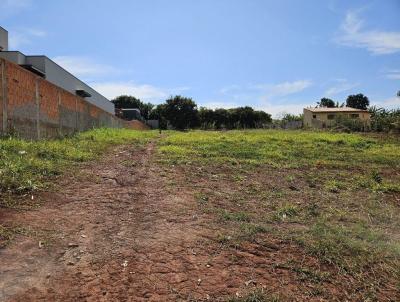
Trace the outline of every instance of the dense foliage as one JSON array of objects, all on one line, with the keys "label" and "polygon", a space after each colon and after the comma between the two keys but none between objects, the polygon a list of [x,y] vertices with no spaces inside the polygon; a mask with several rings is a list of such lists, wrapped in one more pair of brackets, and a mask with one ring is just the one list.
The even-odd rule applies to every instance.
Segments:
[{"label": "dense foliage", "polygon": [[370,102],[369,101],[368,97],[360,93],[360,94],[353,95],[349,95],[346,100],[346,106],[349,107],[365,110],[368,108]]},{"label": "dense foliage", "polygon": [[139,99],[133,96],[123,95],[121,95],[112,100],[112,101],[117,109],[123,109],[134,108],[139,109],[141,114],[145,119],[149,119],[150,118],[150,114],[154,106],[153,104],[149,103],[145,103],[143,102]]},{"label": "dense foliage", "polygon": [[190,98],[184,97],[179,95],[171,97],[164,103],[156,106],[150,103],[144,103],[140,100],[132,96],[123,95],[116,98],[112,101],[117,108],[137,108],[141,111],[142,115],[145,119],[154,119],[159,120],[161,129],[166,129],[168,124],[174,128],[181,130],[189,128],[216,129],[232,129],[255,128],[260,128],[267,124],[272,122],[271,115],[263,111],[258,111],[248,106],[229,109],[216,109],[214,110],[202,107],[198,111],[197,104]]},{"label": "dense foliage", "polygon": [[327,107],[329,108],[338,107],[332,99],[327,98],[323,97],[325,98],[320,98],[322,99],[318,102],[317,103],[319,107]]},{"label": "dense foliage", "polygon": [[[226,109],[221,108],[215,109],[211,109],[203,107],[198,108],[196,103],[193,99],[181,96],[172,96],[162,104],[156,106],[150,103],[144,103],[139,99],[132,96],[122,95],[112,101],[117,108],[138,108],[145,119],[152,119],[159,120],[160,128],[165,129],[169,126],[179,130],[199,128],[204,129],[236,129],[267,128],[287,128],[286,125],[302,120],[304,116],[300,115],[285,114],[278,120],[272,121],[271,115],[263,111],[255,110],[249,106]],[[382,108],[370,107],[369,110],[371,114],[371,127],[366,127],[365,123],[358,120],[348,118],[341,116],[336,118],[336,128],[339,130],[352,131],[366,131],[368,130],[386,132],[393,131],[397,132],[400,131],[400,109],[394,110],[387,110]],[[369,98],[360,93],[355,95],[348,95],[346,102],[346,106],[361,109],[367,109],[369,106]],[[339,107],[339,103],[331,99],[323,97],[316,105],[320,107]]]},{"label": "dense foliage", "polygon": [[201,107],[199,111],[199,119],[200,125],[202,129],[219,129],[224,128],[229,129],[252,128],[260,128],[264,125],[272,122],[271,115],[266,113],[263,111],[257,111],[250,107],[246,106],[247,107],[241,107],[230,109],[222,109],[222,108],[213,110]]},{"label": "dense foliage", "polygon": [[167,100],[165,105],[160,108],[164,111],[162,114],[170,123],[175,129],[183,130],[187,128],[192,128],[198,126],[198,115],[197,104],[190,98],[183,97],[178,95],[179,96],[172,97]]},{"label": "dense foliage", "polygon": [[283,115],[282,120],[284,122],[301,121],[303,120],[303,114],[297,115],[289,114],[287,113]]},{"label": "dense foliage", "polygon": [[369,111],[371,115],[371,128],[373,131],[386,132],[393,131],[400,132],[400,109],[388,110],[383,108],[371,107]]}]

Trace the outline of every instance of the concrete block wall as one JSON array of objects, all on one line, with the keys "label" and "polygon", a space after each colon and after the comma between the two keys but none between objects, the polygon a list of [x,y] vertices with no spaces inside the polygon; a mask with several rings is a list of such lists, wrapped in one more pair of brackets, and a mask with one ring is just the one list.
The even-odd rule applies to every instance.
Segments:
[{"label": "concrete block wall", "polygon": [[5,133],[14,133],[24,138],[33,139],[52,138],[70,134],[98,127],[115,127],[119,128],[123,127],[135,129],[148,129],[145,124],[132,123],[124,121],[84,100],[83,98],[70,93],[21,67],[4,59],[0,59],[0,132]]}]

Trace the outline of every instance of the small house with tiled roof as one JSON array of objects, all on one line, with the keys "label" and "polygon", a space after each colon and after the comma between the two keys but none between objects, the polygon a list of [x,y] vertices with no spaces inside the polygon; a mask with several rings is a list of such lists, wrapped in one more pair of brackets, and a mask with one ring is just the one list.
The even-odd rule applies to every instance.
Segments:
[{"label": "small house with tiled roof", "polygon": [[359,109],[350,107],[337,107],[333,108],[323,107],[319,107],[315,108],[303,108],[303,120],[304,126],[308,127],[321,128],[329,127],[335,125],[339,119],[348,119],[361,122],[366,126],[370,126],[370,113],[366,110]]}]

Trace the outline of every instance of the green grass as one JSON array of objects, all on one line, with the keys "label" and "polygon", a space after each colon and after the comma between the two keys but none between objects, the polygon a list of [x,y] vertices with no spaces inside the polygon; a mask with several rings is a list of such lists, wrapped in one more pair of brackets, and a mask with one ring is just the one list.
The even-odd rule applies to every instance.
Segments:
[{"label": "green grass", "polygon": [[16,232],[14,229],[0,225],[0,248],[1,248],[7,245],[12,239],[16,233]]},{"label": "green grass", "polygon": [[[186,183],[196,183],[207,200],[202,206],[207,208],[207,213],[213,214],[222,231],[218,241],[227,246],[236,246],[244,241],[263,243],[263,236],[270,235],[287,242],[294,242],[308,255],[316,258],[323,264],[334,268],[341,274],[348,274],[360,282],[360,286],[367,284],[387,284],[400,290],[400,266],[400,173],[400,138],[395,136],[380,137],[371,135],[305,131],[260,130],[218,132],[212,131],[168,132],[168,136],[160,142],[158,156],[160,163],[170,167],[181,167],[185,172]],[[312,273],[312,269],[305,266],[296,271],[302,278],[318,280]],[[365,289],[366,294],[373,294],[376,288]],[[254,301],[245,298],[236,301]],[[207,189],[211,183],[212,189]]]},{"label": "green grass", "polygon": [[[400,273],[400,156],[400,138],[395,136],[381,137],[367,135],[304,131],[250,130],[219,132],[213,131],[165,132],[166,136],[158,140],[157,160],[163,165],[168,188],[173,194],[177,187],[183,186],[192,189],[199,211],[215,217],[215,222],[220,229],[218,241],[228,248],[248,241],[264,244],[272,235],[280,242],[292,242],[307,255],[316,259],[322,264],[359,280],[358,286],[371,285],[371,289],[365,290],[366,295],[373,295],[377,285],[400,288]],[[15,139],[4,139],[0,141],[0,192],[21,193],[43,188],[52,177],[81,162],[96,158],[109,147],[117,144],[132,143],[140,145],[159,134],[150,131],[146,132],[116,129],[98,129],[61,140],[31,142]],[[304,263],[290,268],[302,279],[322,282],[325,271],[316,272]],[[231,301],[271,301],[257,293],[251,296]],[[5,242],[13,236],[11,230],[2,228],[0,235]],[[177,167],[183,182],[177,175]]]},{"label": "green grass", "polygon": [[228,221],[246,222],[250,222],[251,219],[248,213],[241,211],[232,213],[226,210],[224,210],[220,212],[220,214],[222,219]]},{"label": "green grass", "polygon": [[300,239],[308,251],[314,254],[327,263],[336,265],[341,269],[347,272],[353,272],[358,273],[370,271],[374,266],[386,266],[387,269],[399,270],[400,248],[400,244],[391,240],[389,236],[384,234],[381,230],[375,229],[370,226],[360,222],[349,225],[341,224],[341,225],[330,223],[324,220],[320,220],[311,227],[310,231],[303,237],[297,236],[296,240]]},{"label": "green grass", "polygon": [[97,129],[81,133],[71,137],[57,140],[28,141],[15,138],[4,138],[0,140],[0,192],[23,193],[34,191],[45,187],[47,181],[51,180],[52,176],[58,175],[68,168],[78,163],[94,159],[102,153],[109,147],[125,143],[142,143],[156,135],[156,132],[148,131],[139,131],[124,129]]},{"label": "green grass", "polygon": [[276,219],[279,220],[283,220],[288,219],[297,215],[298,213],[297,207],[295,205],[289,204],[285,204],[277,209],[275,215]]},{"label": "green grass", "polygon": [[230,131],[226,132],[208,131],[192,131],[188,133],[173,132],[163,141],[159,150],[169,162],[190,162],[194,161],[209,162],[228,162],[234,164],[244,163],[251,164],[267,164],[280,167],[325,166],[338,167],[361,167],[366,163],[376,166],[385,166],[400,167],[400,144],[398,140],[384,141],[376,138],[354,134],[303,131],[261,130],[250,130],[248,131]]}]

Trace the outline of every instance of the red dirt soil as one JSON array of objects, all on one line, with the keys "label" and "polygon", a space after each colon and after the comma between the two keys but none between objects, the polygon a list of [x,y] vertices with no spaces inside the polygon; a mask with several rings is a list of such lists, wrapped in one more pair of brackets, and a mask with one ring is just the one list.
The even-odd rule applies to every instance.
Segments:
[{"label": "red dirt soil", "polygon": [[139,149],[132,146],[118,147],[100,160],[83,166],[79,175],[68,175],[58,181],[58,192],[42,192],[35,198],[43,204],[37,210],[19,211],[7,209],[0,210],[0,219],[4,225],[22,226],[49,236],[43,247],[39,247],[38,238],[34,236],[19,236],[8,246],[0,251],[0,301],[224,301],[229,297],[243,294],[257,287],[269,292],[279,293],[283,299],[293,301],[345,301],[350,280],[338,279],[323,282],[324,295],[312,295],[321,286],[299,279],[296,273],[281,265],[291,259],[307,262],[309,266],[318,267],[318,262],[303,253],[297,246],[269,237],[269,244],[261,246],[255,243],[245,243],[240,249],[222,247],[215,239],[219,229],[213,222],[212,214],[199,212],[193,191],[184,183],[182,175],[176,175],[176,185],[171,188],[167,184],[171,179],[154,159],[155,143],[149,143],[145,148]]}]

